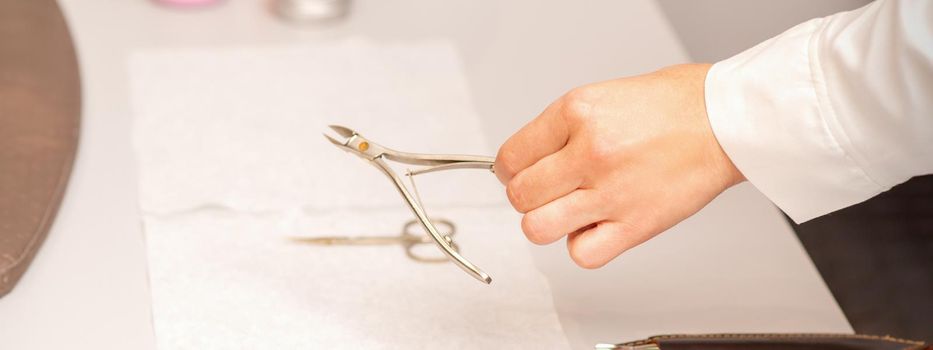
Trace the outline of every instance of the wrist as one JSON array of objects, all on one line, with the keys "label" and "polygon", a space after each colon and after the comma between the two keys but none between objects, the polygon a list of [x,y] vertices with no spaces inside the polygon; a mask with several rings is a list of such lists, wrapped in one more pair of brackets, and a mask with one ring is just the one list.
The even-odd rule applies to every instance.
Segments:
[{"label": "wrist", "polygon": [[706,78],[712,64],[701,63],[703,64],[686,64],[677,66],[685,70],[689,76],[692,105],[691,110],[698,121],[701,137],[707,140],[707,151],[710,160],[709,165],[720,180],[724,190],[747,180],[732,161],[719,142],[712,128],[706,105]]},{"label": "wrist", "polygon": [[698,84],[700,91],[698,95],[698,103],[701,107],[701,118],[704,125],[705,133],[708,137],[710,141],[710,151],[713,155],[714,162],[719,170],[720,176],[724,183],[724,190],[747,180],[745,177],[737,168],[720,143],[714,132],[710,121],[706,103],[706,80],[712,64],[698,64],[702,74],[698,80]]}]

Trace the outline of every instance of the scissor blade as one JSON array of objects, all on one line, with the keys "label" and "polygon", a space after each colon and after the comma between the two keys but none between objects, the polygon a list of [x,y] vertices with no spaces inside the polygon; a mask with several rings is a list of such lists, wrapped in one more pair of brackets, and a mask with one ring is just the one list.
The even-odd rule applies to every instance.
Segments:
[{"label": "scissor blade", "polygon": [[337,125],[329,125],[329,127],[340,135],[346,138],[349,138],[353,136],[353,135],[357,133],[353,130],[349,128]]},{"label": "scissor blade", "polygon": [[410,243],[417,243],[417,237],[397,236],[357,236],[353,237],[343,236],[328,236],[326,237],[291,237],[290,239],[295,242],[319,245],[384,245]]},{"label": "scissor blade", "polygon": [[346,141],[342,142],[341,142],[326,134],[323,134],[327,139],[329,141],[333,144],[339,147],[342,147],[346,146]]},{"label": "scissor blade", "polygon": [[290,240],[294,242],[311,244],[320,245],[333,245],[338,244],[342,240],[338,237],[290,237]]}]

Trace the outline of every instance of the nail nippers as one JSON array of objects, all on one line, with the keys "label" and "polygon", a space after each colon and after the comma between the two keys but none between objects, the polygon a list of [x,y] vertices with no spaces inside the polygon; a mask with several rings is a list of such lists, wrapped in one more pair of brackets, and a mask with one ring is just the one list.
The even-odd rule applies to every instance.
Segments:
[{"label": "nail nippers", "polygon": [[432,172],[455,169],[482,169],[493,171],[494,158],[485,156],[429,154],[411,153],[396,151],[372,142],[355,131],[343,126],[331,125],[330,128],[342,137],[342,141],[328,135],[324,135],[328,140],[342,150],[354,154],[372,164],[390,179],[418,220],[434,242],[443,253],[463,270],[478,280],[487,284],[491,283],[491,277],[461,255],[446,235],[439,232],[434,223],[430,220],[421,204],[393,170],[386,162],[387,160],[401,163],[426,166],[424,168],[408,171],[406,175],[411,176]]}]

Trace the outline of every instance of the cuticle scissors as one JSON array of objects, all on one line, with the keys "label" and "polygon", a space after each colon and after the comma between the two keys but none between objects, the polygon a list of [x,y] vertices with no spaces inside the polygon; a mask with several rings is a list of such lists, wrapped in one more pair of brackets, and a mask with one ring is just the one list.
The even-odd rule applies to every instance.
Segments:
[{"label": "cuticle scissors", "polygon": [[[292,241],[320,245],[392,245],[396,244],[401,245],[408,257],[414,261],[431,263],[446,262],[450,260],[445,256],[428,256],[417,253],[415,247],[424,244],[435,244],[430,236],[416,233],[411,231],[415,226],[420,224],[419,220],[414,219],[406,222],[399,234],[392,236],[334,236],[312,237],[292,237]],[[451,246],[453,250],[459,252],[459,247],[452,238],[456,233],[456,226],[450,220],[433,218],[432,221],[442,234],[446,242]]]}]

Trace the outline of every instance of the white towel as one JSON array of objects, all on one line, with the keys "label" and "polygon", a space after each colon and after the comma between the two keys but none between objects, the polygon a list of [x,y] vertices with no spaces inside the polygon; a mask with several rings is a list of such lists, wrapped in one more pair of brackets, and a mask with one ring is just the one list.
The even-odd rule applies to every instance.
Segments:
[{"label": "white towel", "polygon": [[418,185],[431,215],[448,218],[457,224],[457,240],[466,256],[494,277],[492,286],[478,283],[451,263],[427,264],[409,260],[400,246],[348,247],[295,245],[287,237],[344,234],[397,234],[411,215],[390,183],[377,169],[329,144],[320,134],[329,123],[350,126],[375,142],[404,151],[436,153],[488,154],[477,116],[473,112],[460,62],[453,47],[446,42],[382,45],[352,40],[303,46],[146,52],[135,54],[130,65],[135,144],[139,161],[141,202],[147,239],[157,341],[161,349],[410,348],[567,348],[546,281],[533,265],[515,215],[503,204],[503,190],[491,173],[480,170],[462,170],[421,176]]}]

